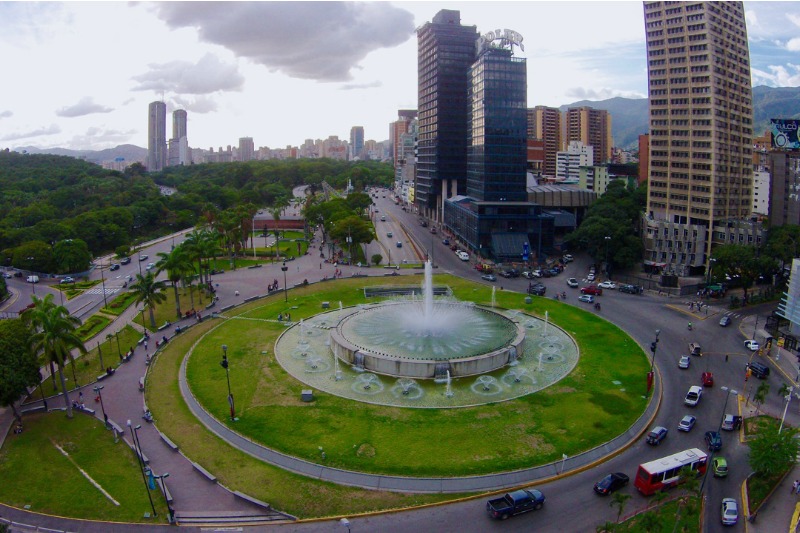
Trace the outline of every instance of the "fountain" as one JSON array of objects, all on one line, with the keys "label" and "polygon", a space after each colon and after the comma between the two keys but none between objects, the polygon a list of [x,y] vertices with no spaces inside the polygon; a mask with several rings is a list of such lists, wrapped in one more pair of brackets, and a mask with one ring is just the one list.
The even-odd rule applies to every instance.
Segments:
[{"label": "fountain", "polygon": [[344,317],[335,329],[331,330],[331,348],[337,357],[353,366],[371,372],[399,377],[430,379],[437,378],[442,380],[447,371],[453,377],[482,374],[503,367],[524,354],[525,330],[520,325],[500,313],[471,304],[455,301],[434,301],[431,262],[427,261],[425,267],[422,300],[388,302],[377,305],[364,305],[348,316]]},{"label": "fountain", "polygon": [[493,310],[496,306],[496,286],[492,286],[491,299],[491,307]]}]

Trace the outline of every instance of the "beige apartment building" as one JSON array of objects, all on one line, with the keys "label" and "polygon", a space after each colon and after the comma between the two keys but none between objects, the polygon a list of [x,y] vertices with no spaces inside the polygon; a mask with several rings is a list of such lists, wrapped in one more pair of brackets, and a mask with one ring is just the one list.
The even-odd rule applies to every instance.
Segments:
[{"label": "beige apartment building", "polygon": [[558,108],[543,106],[538,106],[527,109],[527,138],[543,141],[543,152],[542,175],[549,178],[555,178],[557,173],[557,152],[563,149],[561,134],[561,112]]},{"label": "beige apartment building", "polygon": [[565,128],[564,144],[568,146],[572,141],[579,141],[585,145],[593,147],[595,161],[597,164],[611,162],[612,157],[613,139],[611,131],[612,121],[609,111],[585,107],[570,108],[566,111],[564,120]]},{"label": "beige apartment building", "polygon": [[708,264],[716,226],[734,225],[748,217],[752,204],[752,127],[753,113],[749,54],[743,2],[644,2],[647,47],[650,111],[648,198],[645,220],[645,262],[664,271],[681,276],[703,274]]}]

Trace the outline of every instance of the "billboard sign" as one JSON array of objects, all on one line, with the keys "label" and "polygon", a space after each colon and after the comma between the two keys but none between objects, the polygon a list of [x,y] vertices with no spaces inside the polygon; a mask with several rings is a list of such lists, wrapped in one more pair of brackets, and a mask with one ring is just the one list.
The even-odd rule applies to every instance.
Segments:
[{"label": "billboard sign", "polygon": [[800,125],[800,120],[792,119],[770,119],[771,144],[773,148],[782,149],[800,149],[800,140],[798,137],[798,125]]}]

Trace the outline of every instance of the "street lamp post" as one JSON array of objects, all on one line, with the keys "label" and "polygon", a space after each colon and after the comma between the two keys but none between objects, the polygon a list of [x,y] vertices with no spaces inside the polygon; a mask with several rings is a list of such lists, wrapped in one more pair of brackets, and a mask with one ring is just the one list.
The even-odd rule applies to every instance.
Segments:
[{"label": "street lamp post", "polygon": [[101,263],[100,268],[102,284],[104,307],[108,307],[106,293],[104,279],[103,265]]},{"label": "street lamp post", "polygon": [[255,240],[255,216],[253,216],[252,222],[251,235],[251,239],[253,250],[253,258],[256,259]]},{"label": "street lamp post", "polygon": [[130,419],[127,419],[127,425],[131,432],[132,438],[134,443],[135,451],[142,475],[144,486],[150,502],[154,517],[158,516],[157,515],[146,478],[143,461],[141,455],[141,448],[138,439],[137,430],[141,428],[141,425],[133,426]]},{"label": "street lamp post", "polygon": [[40,393],[42,398],[42,402],[45,410],[46,412],[48,410],[48,406],[47,401],[44,394],[42,385],[43,377],[40,370],[38,374],[39,378],[39,382],[38,387],[39,385]]},{"label": "street lamp post", "polygon": [[158,479],[161,481],[161,485],[162,493],[164,497],[165,504],[167,508],[168,512],[168,523],[172,524],[174,521],[174,511],[171,507],[166,493],[166,488],[164,480],[165,478],[169,477],[170,473],[163,473],[162,475],[154,476],[153,475],[154,479]]},{"label": "street lamp post", "polygon": [[233,397],[230,384],[229,371],[229,363],[227,357],[227,345],[222,344],[223,355],[222,360],[220,364],[225,369],[226,373],[227,384],[228,390],[228,400],[230,408],[231,414],[231,420],[234,422],[235,418],[234,397]]},{"label": "street lamp post", "polygon": [[[26,258],[31,262],[30,264],[31,268],[33,265],[33,261],[35,261],[35,258],[31,256],[31,257]],[[31,283],[32,287],[33,295],[35,295],[35,289],[36,283]]]},{"label": "street lamp post", "polygon": [[99,361],[101,366],[101,371],[105,371],[106,367],[104,365],[100,342],[98,340],[97,345],[99,357]]},{"label": "street lamp post", "polygon": [[782,426],[783,428],[785,418],[794,388],[793,386],[788,386],[788,392],[785,398],[786,403],[784,408],[778,433],[780,434],[782,431]]},{"label": "street lamp post", "polygon": [[652,353],[651,362],[651,366],[650,370],[647,375],[647,391],[649,395],[649,393],[653,385],[654,381],[654,360],[656,355],[657,347],[659,342],[659,338],[661,331],[657,329],[655,332],[655,340],[651,343],[650,348]]},{"label": "street lamp post", "polygon": [[109,426],[108,422],[108,418],[104,408],[104,405],[101,392],[104,387],[103,385],[93,387],[93,391],[96,393],[101,405],[101,409],[103,414],[103,417],[106,428]]},{"label": "street lamp post", "polygon": [[286,262],[284,261],[282,265],[281,270],[283,273],[284,280],[284,284],[285,302],[288,303],[288,295],[287,290],[288,290],[286,277],[286,273],[288,269],[287,265],[286,267]]}]

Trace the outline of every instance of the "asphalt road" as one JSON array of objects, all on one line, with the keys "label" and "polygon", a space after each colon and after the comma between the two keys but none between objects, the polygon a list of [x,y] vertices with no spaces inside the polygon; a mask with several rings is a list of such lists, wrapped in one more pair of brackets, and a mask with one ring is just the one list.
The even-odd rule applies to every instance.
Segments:
[{"label": "asphalt road", "polygon": [[[755,377],[744,383],[744,366],[752,354],[743,347],[744,336],[740,330],[741,315],[726,329],[718,325],[718,315],[691,317],[695,330],[688,331],[689,310],[684,300],[648,294],[638,296],[607,290],[598,299],[602,305],[601,316],[627,331],[648,352],[656,330],[660,331],[655,363],[664,385],[662,403],[654,424],[669,428],[669,435],[659,447],[650,447],[641,438],[613,459],[590,470],[537,486],[548,498],[543,510],[516,517],[501,524],[486,517],[484,498],[404,512],[350,519],[351,531],[405,532],[412,530],[449,532],[528,531],[534,528],[540,531],[590,531],[603,522],[616,519],[616,510],[609,506],[609,499],[594,495],[592,484],[609,471],[622,471],[633,477],[640,463],[692,447],[704,449],[703,432],[719,427],[726,395],[720,388],[724,385],[736,390],[745,398],[752,395],[759,382]],[[418,261],[427,255],[432,257],[438,272],[448,272],[487,284],[473,267],[474,259],[462,263],[442,240],[445,236],[440,232],[435,235],[419,224],[418,215],[403,211],[388,197],[383,199],[379,193],[376,227],[381,249],[390,251],[391,262]],[[722,497],[732,497],[741,503],[740,485],[749,470],[745,446],[740,444],[733,433],[724,432],[722,454],[727,458],[731,472],[726,479],[707,479],[706,531],[721,531],[719,505]],[[278,264],[261,269],[242,269],[214,277],[223,304],[240,303],[248,296],[265,293],[266,284],[274,278],[284,284]],[[563,291],[567,293],[566,305],[578,305],[592,312],[598,312],[577,300],[578,290],[569,288],[565,283],[568,276],[584,280],[588,270],[589,259],[578,254],[559,277],[544,279],[549,295]],[[134,275],[149,262],[157,261],[157,252],[170,250],[172,239],[147,245],[143,251],[151,258],[139,264],[134,253],[132,263],[113,273],[104,271],[106,290],[120,289],[126,275]],[[317,268],[316,249],[312,249],[309,257],[292,265],[286,274],[289,286],[305,279],[313,281],[332,274],[333,264]],[[700,384],[700,374],[703,370],[713,372],[715,385],[705,389],[701,403],[695,408],[685,407],[683,399],[689,385]],[[102,292],[66,302],[68,309],[79,317],[86,317],[103,305]],[[774,371],[768,381],[771,390],[764,408],[772,413],[781,413],[785,402],[776,393],[783,380]],[[336,520],[279,526],[287,531],[319,531],[344,530]],[[33,287],[18,278],[9,281],[21,296],[9,306],[11,311],[22,309],[29,301]],[[688,342],[700,342],[705,351],[704,357],[693,357],[688,371],[677,368],[678,357],[687,353]],[[624,491],[632,495],[625,508],[624,516],[646,508],[651,500],[638,494],[631,483]],[[497,288],[524,292],[529,282],[525,278],[507,279],[498,277]],[[677,422],[688,412],[699,418],[691,433],[677,432]],[[800,420],[795,408],[787,413],[787,422],[796,426]],[[358,267],[341,267],[346,277],[359,271]],[[736,404],[732,395],[726,411],[736,413]],[[36,286],[37,295],[48,289],[44,282]],[[725,531],[744,531],[741,519],[738,525]],[[371,269],[365,273],[382,275],[386,272]],[[403,249],[396,249],[396,240],[403,240]],[[379,244],[374,242],[367,246],[370,253]],[[642,395],[645,391],[645,379],[642,375]],[[388,218],[386,222],[379,221],[382,214]]]}]

